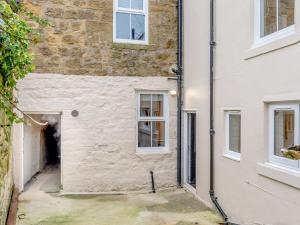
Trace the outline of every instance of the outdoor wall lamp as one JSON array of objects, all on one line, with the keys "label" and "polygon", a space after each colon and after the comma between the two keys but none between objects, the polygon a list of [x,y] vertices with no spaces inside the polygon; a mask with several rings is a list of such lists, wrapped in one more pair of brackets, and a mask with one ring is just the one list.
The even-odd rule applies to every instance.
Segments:
[{"label": "outdoor wall lamp", "polygon": [[171,96],[176,96],[177,95],[177,91],[176,90],[172,90],[169,92]]}]

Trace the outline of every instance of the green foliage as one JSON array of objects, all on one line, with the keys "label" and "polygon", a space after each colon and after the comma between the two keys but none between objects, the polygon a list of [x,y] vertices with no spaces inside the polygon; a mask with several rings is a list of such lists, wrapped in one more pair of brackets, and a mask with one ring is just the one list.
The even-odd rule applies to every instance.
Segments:
[{"label": "green foliage", "polygon": [[37,43],[40,37],[39,33],[34,30],[29,24],[37,24],[41,26],[47,26],[47,21],[40,18],[28,10],[24,5],[15,3],[15,0],[0,0],[0,113],[3,112],[6,116],[10,124],[21,121],[13,111],[13,107],[16,102],[13,95],[13,91],[16,87],[17,81],[23,78],[34,69],[33,58],[29,50],[31,44]]},{"label": "green foliage", "polygon": [[[11,156],[11,148],[10,141],[11,131],[11,127],[9,126],[2,126],[4,125],[0,126],[0,192],[1,190],[2,185],[3,187],[4,178],[7,173],[9,169],[9,164]],[[0,113],[0,124],[4,124],[7,123],[7,119],[6,119],[5,115]]]}]

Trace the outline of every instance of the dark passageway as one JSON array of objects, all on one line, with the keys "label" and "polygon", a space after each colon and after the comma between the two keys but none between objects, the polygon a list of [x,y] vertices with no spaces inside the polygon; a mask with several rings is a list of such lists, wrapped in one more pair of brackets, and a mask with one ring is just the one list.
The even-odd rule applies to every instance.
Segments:
[{"label": "dark passageway", "polygon": [[30,116],[44,125],[37,124],[30,120],[26,121],[24,128],[24,185],[25,190],[29,188],[33,185],[48,193],[55,193],[59,191],[61,187],[61,139],[61,119],[59,115],[34,114]]},{"label": "dark passageway", "polygon": [[61,138],[56,136],[57,130],[57,125],[55,124],[53,125],[49,125],[45,128],[44,133],[45,139],[46,157],[46,165],[58,165],[60,162],[60,152],[59,139]]}]

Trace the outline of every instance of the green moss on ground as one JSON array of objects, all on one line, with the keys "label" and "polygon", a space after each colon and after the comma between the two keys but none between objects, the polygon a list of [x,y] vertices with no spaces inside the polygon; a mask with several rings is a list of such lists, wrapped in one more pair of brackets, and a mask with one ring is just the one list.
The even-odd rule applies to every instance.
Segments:
[{"label": "green moss on ground", "polygon": [[174,191],[165,193],[134,195],[102,195],[98,196],[92,195],[76,195],[62,196],[46,194],[42,193],[37,199],[35,195],[30,201],[24,201],[20,202],[18,215],[25,214],[24,218],[18,220],[16,225],[93,225],[97,224],[106,225],[198,225],[216,225],[223,221],[215,212],[211,211],[200,202],[196,200],[194,196],[183,191]]}]

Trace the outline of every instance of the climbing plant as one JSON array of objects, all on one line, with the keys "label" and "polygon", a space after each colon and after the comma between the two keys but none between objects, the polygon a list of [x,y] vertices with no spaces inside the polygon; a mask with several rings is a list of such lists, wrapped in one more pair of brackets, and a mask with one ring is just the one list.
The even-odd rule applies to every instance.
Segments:
[{"label": "climbing plant", "polygon": [[47,25],[47,21],[36,16],[21,3],[17,3],[16,0],[0,0],[0,197],[3,195],[4,179],[8,171],[11,158],[10,144],[11,126],[14,122],[18,122],[22,120],[14,113],[14,109],[17,103],[17,99],[14,98],[13,93],[16,87],[17,81],[23,78],[34,69],[33,58],[30,52],[30,48],[31,44],[37,43],[41,35],[31,26],[42,27]]},{"label": "climbing plant", "polygon": [[30,52],[30,45],[38,42],[40,35],[38,31],[32,27],[43,27],[48,25],[47,21],[35,15],[21,3],[19,3],[15,0],[0,0],[0,113],[4,113],[9,124],[20,121],[20,119],[14,111],[14,107],[18,100],[13,97],[13,92],[17,85],[17,81],[23,78],[34,69],[33,58]]}]

